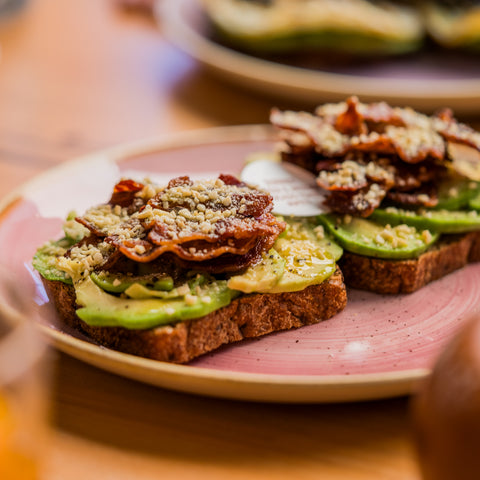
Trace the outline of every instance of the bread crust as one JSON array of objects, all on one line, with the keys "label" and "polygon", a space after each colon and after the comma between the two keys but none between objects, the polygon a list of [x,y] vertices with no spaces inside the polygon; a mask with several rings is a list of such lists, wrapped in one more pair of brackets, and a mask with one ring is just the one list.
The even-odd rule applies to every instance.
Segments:
[{"label": "bread crust", "polygon": [[480,232],[475,232],[471,234],[471,238],[472,244],[469,252],[469,256],[468,261],[471,263],[480,261]]},{"label": "bread crust", "polygon": [[254,294],[244,295],[232,301],[229,305],[198,319],[182,321],[174,324],[145,330],[133,330],[117,327],[102,327],[90,326],[76,316],[75,292],[73,286],[60,282],[43,279],[46,288],[57,309],[62,320],[70,326],[82,332],[99,344],[119,351],[157,360],[178,363],[185,363],[201,355],[216,349],[222,345],[240,341],[245,338],[259,337],[269,333],[313,324],[332,317],[346,306],[347,296],[342,273],[338,267],[334,274],[321,284],[310,286],[301,291],[272,294]]},{"label": "bread crust", "polygon": [[472,262],[480,261],[480,232],[473,232],[468,234],[444,236],[439,243],[415,259],[401,260],[382,259],[364,256],[345,251],[339,263],[345,278],[345,282],[348,287],[385,294],[411,293],[431,282],[444,276]]}]

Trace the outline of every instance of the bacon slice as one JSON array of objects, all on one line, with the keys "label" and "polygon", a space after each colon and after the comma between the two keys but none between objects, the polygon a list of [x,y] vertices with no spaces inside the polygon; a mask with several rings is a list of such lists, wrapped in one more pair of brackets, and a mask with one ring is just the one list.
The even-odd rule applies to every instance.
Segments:
[{"label": "bacon slice", "polygon": [[445,142],[439,134],[432,130],[423,129],[415,126],[400,127],[388,126],[386,133],[395,151],[401,160],[407,163],[411,163],[415,164],[423,161],[427,159],[436,159],[441,160],[445,158],[446,148]]},{"label": "bacon slice", "polygon": [[392,166],[394,170],[394,184],[391,188],[397,191],[412,191],[416,190],[426,183],[432,183],[436,184],[446,173],[446,168],[437,162],[431,161],[425,161],[415,165],[407,165],[402,162],[394,162]]},{"label": "bacon slice", "polygon": [[317,179],[317,184],[321,187],[327,190],[332,191],[356,192],[368,186],[368,182],[366,174],[366,167],[364,165],[352,160],[346,160],[335,170],[327,170],[321,171]]},{"label": "bacon slice", "polygon": [[335,212],[363,217],[367,217],[371,215],[375,209],[379,207],[386,194],[386,190],[381,188],[379,185],[373,183],[368,185],[368,186],[357,191],[338,191],[333,195],[329,195],[326,199],[325,204]]},{"label": "bacon slice", "polygon": [[369,104],[359,104],[357,99],[358,108],[360,109],[365,121],[369,126],[369,130],[381,131],[384,125],[405,126],[405,122],[398,112],[386,103],[382,102]]},{"label": "bacon slice", "polygon": [[345,135],[358,135],[367,134],[368,132],[364,117],[358,110],[358,101],[357,97],[351,97],[346,101],[347,109],[336,118],[334,126],[336,130]]},{"label": "bacon slice", "polygon": [[133,202],[137,193],[143,189],[144,185],[135,181],[130,179],[125,179],[127,180],[122,180],[116,184],[114,188],[113,193],[109,201],[109,204],[114,205],[118,205],[122,207],[126,207],[130,206]]},{"label": "bacon slice", "polygon": [[[327,205],[337,213],[350,213],[365,216],[381,196],[376,194],[374,202],[370,199],[371,186],[376,185],[390,200],[407,205],[432,206],[438,202],[434,188],[442,176],[453,170],[471,180],[480,181],[480,134],[468,126],[456,121],[451,110],[445,109],[432,116],[427,116],[408,108],[393,108],[384,102],[368,104],[361,104],[356,97],[350,97],[344,102],[323,105],[315,110],[315,114],[299,112],[272,110],[271,121],[282,132],[283,146],[281,150],[282,160],[297,164],[319,175],[317,182],[320,187],[328,191]],[[393,175],[393,179],[375,175],[342,176],[345,171],[345,164],[351,160],[358,163],[358,169],[363,170],[367,164],[376,163]],[[470,149],[469,155],[458,155],[459,148],[453,149],[452,145],[463,146]],[[363,201],[366,194],[369,201]]]},{"label": "bacon slice", "polygon": [[407,192],[389,191],[386,196],[389,200],[404,207],[416,208],[425,207],[431,208],[436,206],[438,203],[437,189],[432,185],[424,185],[421,189],[411,192]]},{"label": "bacon slice", "polygon": [[264,252],[272,246],[278,236],[286,226],[270,213],[273,208],[273,199],[269,194],[252,188],[230,175],[221,175],[218,180],[211,182],[194,182],[188,177],[179,177],[171,181],[165,189],[148,201],[147,205],[138,212],[131,221],[138,221],[141,227],[140,236],[130,236],[128,230],[124,236],[122,227],[119,234],[114,229],[104,240],[113,245],[125,256],[136,262],[151,262],[165,254],[173,254],[179,263],[215,273],[235,271],[242,269],[259,260]]}]

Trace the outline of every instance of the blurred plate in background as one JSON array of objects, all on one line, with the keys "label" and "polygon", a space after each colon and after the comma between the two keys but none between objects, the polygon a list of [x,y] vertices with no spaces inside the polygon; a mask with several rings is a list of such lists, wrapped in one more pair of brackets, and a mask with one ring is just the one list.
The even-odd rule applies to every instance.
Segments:
[{"label": "blurred plate in background", "polygon": [[165,35],[176,45],[198,61],[237,84],[268,94],[294,100],[297,102],[317,104],[327,101],[339,101],[352,94],[358,95],[365,102],[383,100],[396,105],[408,105],[419,110],[430,111],[447,106],[462,114],[472,114],[480,112],[480,62],[470,55],[464,57],[453,52],[427,51],[400,58],[380,60],[363,64],[334,66],[321,70],[286,64],[259,58],[230,49],[211,39],[209,22],[198,0],[157,1],[155,13]]}]

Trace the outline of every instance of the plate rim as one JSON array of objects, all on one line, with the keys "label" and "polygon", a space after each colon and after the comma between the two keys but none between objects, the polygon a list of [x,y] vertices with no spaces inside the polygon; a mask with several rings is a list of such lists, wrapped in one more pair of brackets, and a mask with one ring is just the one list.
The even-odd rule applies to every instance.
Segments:
[{"label": "plate rim", "polygon": [[[251,373],[167,363],[135,356],[113,350],[74,336],[50,324],[38,320],[39,326],[44,335],[57,349],[78,359],[112,373],[153,385],[183,392],[239,400],[281,403],[324,403],[362,401],[396,397],[411,394],[418,383],[429,375],[431,369],[423,368],[409,369],[391,372],[339,375],[306,375]],[[59,173],[78,168],[88,168],[92,163],[101,162],[118,164],[134,156],[175,148],[226,143],[273,140],[271,127],[267,125],[239,125],[198,129],[178,132],[125,143],[71,159],[44,171],[18,187],[0,201],[0,230],[5,215],[18,201],[23,199],[22,193],[28,191],[33,185],[46,184],[49,178]],[[153,375],[140,375],[131,369],[136,366]],[[105,359],[109,362],[107,366],[102,364]]]},{"label": "plate rim", "polygon": [[[210,40],[205,36],[198,33],[189,23],[182,13],[184,8],[201,8],[198,0],[178,0],[174,2],[155,1],[154,16],[168,39],[180,49],[206,66],[231,77],[232,75],[253,87],[262,85],[272,87],[284,94],[296,92],[301,98],[312,100],[317,96],[317,101],[327,98],[337,101],[354,93],[366,101],[382,98],[394,102],[408,102],[413,106],[420,104],[436,108],[446,106],[442,103],[459,103],[451,106],[459,111],[473,110],[473,106],[463,102],[473,102],[478,107],[480,100],[480,79],[433,79],[425,80],[370,77],[309,70],[305,68],[285,65],[254,57],[225,47]],[[322,84],[328,83],[328,88],[318,88]]]},{"label": "plate rim", "polygon": [[[151,385],[183,392],[226,399],[275,403],[342,403],[393,398],[410,394],[419,382],[429,375],[430,370],[419,368],[387,373],[356,374],[346,375],[299,375],[248,373],[167,363],[136,356],[106,348],[71,335],[52,326],[39,325],[41,331],[57,349],[79,360],[112,373]],[[145,377],[139,378],[137,368],[150,373]],[[105,367],[105,358],[113,367]],[[190,380],[196,383],[186,385]],[[152,373],[160,375],[155,378]]]}]

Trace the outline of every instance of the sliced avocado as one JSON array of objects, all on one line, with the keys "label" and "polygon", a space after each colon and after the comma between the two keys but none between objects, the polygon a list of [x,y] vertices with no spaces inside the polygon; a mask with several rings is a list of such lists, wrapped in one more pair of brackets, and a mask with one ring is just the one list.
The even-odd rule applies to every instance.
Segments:
[{"label": "sliced avocado", "polygon": [[242,36],[238,35],[232,35],[230,31],[218,27],[218,32],[226,41],[246,50],[268,53],[281,52],[292,52],[304,49],[321,49],[325,48],[357,54],[398,54],[418,50],[422,43],[420,38],[391,38],[352,31],[341,31],[329,30],[319,31],[289,32],[274,34],[264,34],[255,36],[249,35]]},{"label": "sliced avocado", "polygon": [[287,223],[287,227],[280,237],[285,238],[292,241],[297,240],[310,240],[317,244],[320,247],[330,252],[336,261],[340,259],[343,253],[342,247],[336,243],[328,233],[324,229],[322,225],[318,223],[315,218],[295,217],[284,219]]},{"label": "sliced avocado", "polygon": [[320,220],[326,228],[345,249],[353,253],[379,258],[398,259],[416,258],[438,239],[438,234],[432,234],[427,230],[420,233],[413,227],[403,224],[393,227],[362,218],[352,217],[348,215],[338,216],[329,214],[320,216]]},{"label": "sliced avocado", "polygon": [[427,229],[433,232],[444,233],[463,233],[471,231],[480,230],[480,215],[476,210],[466,211],[428,210],[422,210],[418,212],[400,209],[393,207],[389,207],[385,209],[376,209],[369,218],[380,223],[396,225],[405,223],[418,229]]},{"label": "sliced avocado", "polygon": [[291,217],[293,218],[281,218],[287,222],[287,228],[279,237],[267,256],[257,265],[250,268],[242,275],[231,277],[228,283],[229,287],[247,293],[257,292],[262,293],[276,293],[301,290],[310,285],[321,283],[335,271],[335,261],[341,257],[343,249],[325,234],[322,227],[311,219]]},{"label": "sliced avocado", "polygon": [[471,198],[468,205],[470,209],[477,210],[477,211],[480,210],[480,192],[479,192],[472,198]]},{"label": "sliced avocado", "polygon": [[77,298],[76,302],[82,307],[77,310],[78,316],[88,324],[94,326],[116,326],[131,329],[146,329],[179,321],[202,317],[213,311],[228,305],[239,293],[228,288],[226,281],[212,281],[202,287],[199,295],[193,295],[171,299],[150,298],[146,299],[133,299],[123,298],[107,293],[94,283],[89,276],[75,284]]},{"label": "sliced avocado", "polygon": [[468,206],[471,199],[478,195],[479,191],[479,186],[478,182],[474,182],[467,178],[459,175],[453,175],[440,184],[438,194],[438,203],[435,207],[435,210],[448,210],[452,211],[461,209]]},{"label": "sliced avocado", "polygon": [[174,285],[173,279],[170,276],[161,274],[155,274],[140,276],[113,274],[108,272],[103,271],[101,272],[93,272],[91,275],[92,280],[101,288],[106,291],[113,293],[122,293],[134,284],[138,284],[148,289],[159,291],[169,291],[173,289]]},{"label": "sliced avocado", "polygon": [[45,279],[53,281],[60,281],[68,284],[72,284],[72,280],[67,273],[60,270],[56,267],[56,258],[65,254],[66,252],[75,242],[66,237],[57,241],[49,242],[38,249],[33,258],[32,265]]},{"label": "sliced avocado", "polygon": [[229,279],[227,284],[229,288],[247,293],[270,291],[278,282],[284,273],[285,267],[285,260],[276,250],[272,248],[264,255],[259,263],[248,269],[241,275],[237,275],[233,276]]},{"label": "sliced avocado", "polygon": [[[196,276],[188,281],[169,290],[160,290],[155,287],[155,283],[151,286],[137,282],[130,285],[124,292],[125,295],[131,298],[136,299],[157,298],[170,299],[182,297],[186,297],[188,295],[202,295],[202,288],[210,282],[215,282],[214,278],[207,275],[197,274]],[[171,283],[173,287],[173,278]]]},{"label": "sliced avocado", "polygon": [[285,268],[283,276],[280,279],[267,293],[273,293],[290,292],[302,290],[308,286],[322,283],[325,280],[335,271],[335,260],[332,254],[311,240],[300,240],[292,241],[285,238],[278,238],[274,245],[275,250],[285,259]]}]

